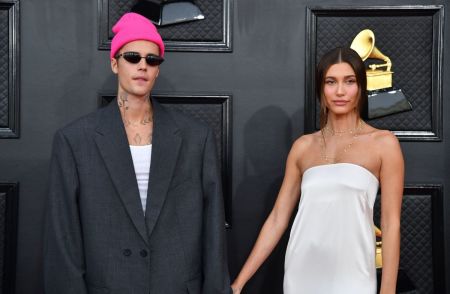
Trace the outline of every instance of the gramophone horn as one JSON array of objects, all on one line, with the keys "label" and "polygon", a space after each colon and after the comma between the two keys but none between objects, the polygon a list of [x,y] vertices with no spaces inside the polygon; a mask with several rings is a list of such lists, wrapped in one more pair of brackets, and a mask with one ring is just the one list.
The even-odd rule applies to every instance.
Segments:
[{"label": "gramophone horn", "polygon": [[390,59],[385,55],[377,48],[375,46],[375,36],[373,32],[369,29],[365,29],[359,33],[353,40],[350,47],[358,53],[364,62],[367,58],[380,59],[386,62],[385,64],[372,64],[368,66],[373,70],[380,67],[386,67],[386,71],[390,71],[392,64]]},{"label": "gramophone horn", "polygon": [[363,61],[365,61],[370,55],[373,49],[375,42],[375,37],[374,33],[370,30],[366,29],[357,34],[357,35],[353,40],[351,44],[350,48],[356,51]]}]

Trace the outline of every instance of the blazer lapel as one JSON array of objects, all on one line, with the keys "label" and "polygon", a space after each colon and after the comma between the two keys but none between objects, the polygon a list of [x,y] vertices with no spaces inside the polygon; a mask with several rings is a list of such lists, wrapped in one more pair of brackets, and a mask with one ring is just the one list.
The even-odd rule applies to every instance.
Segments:
[{"label": "blazer lapel", "polygon": [[179,133],[180,131],[170,115],[159,103],[152,99],[154,117],[152,151],[152,155],[149,180],[148,196],[145,217],[149,237],[150,237],[162,208],[164,203],[170,182],[175,168],[182,139]]},{"label": "blazer lapel", "polygon": [[128,214],[142,238],[148,245],[148,237],[145,224],[145,220],[136,179],[134,168],[125,130],[117,103],[115,98],[103,111],[96,128],[95,141],[103,158],[108,171],[125,207]]}]

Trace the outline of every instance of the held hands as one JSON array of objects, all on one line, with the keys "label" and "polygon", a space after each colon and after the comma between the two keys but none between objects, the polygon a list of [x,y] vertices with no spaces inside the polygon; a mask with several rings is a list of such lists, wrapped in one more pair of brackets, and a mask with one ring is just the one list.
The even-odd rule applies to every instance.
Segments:
[{"label": "held hands", "polygon": [[233,284],[234,285],[231,285],[232,290],[233,292],[231,293],[236,294],[241,294],[242,288],[240,288]]}]

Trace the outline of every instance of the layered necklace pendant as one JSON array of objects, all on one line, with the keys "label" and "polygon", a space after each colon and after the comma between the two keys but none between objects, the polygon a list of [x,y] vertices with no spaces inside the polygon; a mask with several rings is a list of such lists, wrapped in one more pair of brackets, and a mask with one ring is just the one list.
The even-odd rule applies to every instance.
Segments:
[{"label": "layered necklace pendant", "polygon": [[[355,142],[357,138],[361,132],[365,124],[363,120],[359,119],[357,125],[354,129],[345,130],[341,131],[337,131],[333,129],[327,125],[322,129],[321,153],[322,160],[323,160],[328,164],[334,164],[340,162],[341,158],[347,153],[348,153],[351,148]],[[341,139],[345,134],[349,134],[351,136],[350,140],[344,147],[341,151],[336,153],[334,157],[328,156],[326,150],[326,143],[325,136],[326,134]]]}]

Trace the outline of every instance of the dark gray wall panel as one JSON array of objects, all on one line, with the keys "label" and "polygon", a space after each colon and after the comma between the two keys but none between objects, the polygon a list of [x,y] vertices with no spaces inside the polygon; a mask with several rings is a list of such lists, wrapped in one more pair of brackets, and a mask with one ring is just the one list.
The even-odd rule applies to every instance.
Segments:
[{"label": "dark gray wall panel", "polygon": [[309,79],[307,90],[307,98],[308,109],[306,117],[308,129],[313,130],[318,129],[319,123],[318,118],[319,108],[314,92],[315,83],[314,78],[314,68],[321,56],[329,50],[338,46],[349,46],[356,35],[364,29],[370,28],[375,33],[375,46],[392,60],[393,86],[402,90],[405,95],[412,105],[412,111],[370,120],[371,124],[377,128],[393,130],[401,140],[441,140],[442,128],[442,95],[443,33],[444,7],[432,5],[428,6],[401,6],[321,7],[314,7],[308,8],[308,60],[307,75]]},{"label": "dark gray wall panel", "polygon": [[[228,254],[231,277],[235,277],[250,251],[264,221],[271,210],[283,177],[285,160],[293,140],[305,132],[305,104],[309,79],[306,75],[309,58],[306,53],[307,35],[307,8],[317,4],[313,1],[297,0],[286,0],[281,3],[273,0],[243,0],[234,2],[230,22],[233,27],[233,52],[167,52],[155,88],[155,93],[224,93],[232,96],[232,129],[230,133],[231,174],[232,226],[228,231]],[[74,119],[98,108],[98,93],[109,93],[117,91],[117,79],[111,71],[108,50],[98,50],[99,39],[98,1],[48,0],[21,0],[20,5],[20,64],[21,76],[20,81],[21,111],[20,138],[16,140],[0,140],[0,182],[9,183],[20,182],[19,216],[17,238],[16,294],[43,294],[42,276],[43,224],[46,207],[47,177],[52,138],[55,131]],[[446,20],[443,24],[442,105],[442,141],[402,141],[406,167],[406,183],[431,183],[442,184],[442,196],[444,252],[450,252],[450,179],[449,132],[450,120],[450,103],[444,103],[450,92],[450,67],[445,66],[450,55],[450,22]],[[285,233],[281,243],[246,287],[244,294],[282,294],[284,251],[289,232]],[[330,0],[320,4],[327,7],[363,5],[393,5],[391,0],[368,1]],[[446,253],[442,259],[445,264],[445,284],[450,286],[450,255]],[[446,13],[448,1],[435,0],[431,1],[415,1],[415,5],[443,5]],[[395,5],[412,5],[410,0],[396,0]]]},{"label": "dark gray wall panel", "polygon": [[[203,94],[199,95],[191,94],[185,94],[155,93],[151,96],[165,106],[176,110],[195,118],[209,126],[214,132],[220,167],[222,175],[223,190],[226,224],[228,228],[231,226],[231,187],[231,140],[232,134],[230,133],[232,129],[231,108],[231,95],[209,95]],[[103,106],[109,103],[115,98],[115,94],[100,94],[99,99],[99,106]]]},{"label": "dark gray wall panel", "polygon": [[[442,186],[438,185],[410,185],[405,188],[402,207],[401,226],[401,247],[400,266],[412,281],[418,293],[446,293],[444,281],[445,277],[444,260],[445,254],[443,244],[444,237],[443,232],[443,193]],[[374,209],[374,221],[379,227],[380,223],[381,205],[380,197],[378,197]]]},{"label": "dark gray wall panel", "polygon": [[[218,51],[225,52],[232,51],[231,44],[232,39],[231,12],[233,0],[196,0],[195,3],[206,17],[202,20],[159,27],[159,30],[164,40],[167,51]],[[99,49],[109,50],[111,41],[113,34],[111,30],[113,26],[125,12],[129,12],[138,0],[121,1],[119,0],[97,0],[99,9]]]},{"label": "dark gray wall panel", "polygon": [[0,293],[5,294],[15,294],[15,276],[16,262],[17,228],[18,214],[17,216],[18,208],[18,183],[0,183]]},{"label": "dark gray wall panel", "polygon": [[0,0],[0,138],[17,138],[19,135],[19,1],[8,1]]}]

